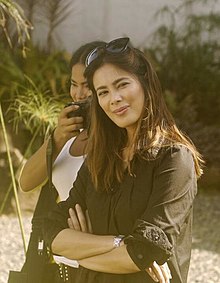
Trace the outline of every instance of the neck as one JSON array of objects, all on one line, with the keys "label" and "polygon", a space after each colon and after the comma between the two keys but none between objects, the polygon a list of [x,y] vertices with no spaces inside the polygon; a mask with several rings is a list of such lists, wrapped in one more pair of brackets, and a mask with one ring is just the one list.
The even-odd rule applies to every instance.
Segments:
[{"label": "neck", "polygon": [[135,134],[135,129],[133,128],[129,128],[125,130],[127,130],[127,136],[128,138],[126,147],[128,147],[128,148],[132,146],[134,134]]}]

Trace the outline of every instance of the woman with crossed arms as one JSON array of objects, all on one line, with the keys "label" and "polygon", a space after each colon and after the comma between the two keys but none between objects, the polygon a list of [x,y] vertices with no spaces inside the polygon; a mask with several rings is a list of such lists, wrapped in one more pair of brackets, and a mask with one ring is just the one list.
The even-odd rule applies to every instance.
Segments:
[{"label": "woman with crossed arms", "polygon": [[[202,173],[201,165],[203,160],[193,144],[177,127],[172,116],[168,110],[162,97],[160,84],[156,74],[145,55],[139,50],[128,46],[129,38],[119,38],[103,46],[97,47],[87,56],[85,73],[89,86],[93,93],[91,124],[87,148],[87,157],[70,192],[69,198],[58,205],[57,209],[50,213],[44,231],[46,240],[54,253],[78,260],[80,267],[74,270],[74,282],[81,283],[85,282],[92,283],[132,283],[153,282],[152,276],[149,276],[155,262],[160,265],[162,271],[167,268],[164,264],[167,260],[172,276],[171,282],[178,283],[186,283],[190,259],[192,231],[192,213],[193,203],[197,190],[197,179]],[[83,213],[88,210],[93,233],[75,228],[69,230],[67,223],[70,208],[75,208],[76,214],[80,207]],[[161,278],[159,282],[169,282],[168,278]],[[78,218],[73,216],[73,223]]]},{"label": "woman with crossed arms", "polygon": [[[87,127],[84,129],[84,119],[79,115],[74,117],[70,117],[70,113],[77,110],[79,106],[71,105],[61,110],[58,120],[58,123],[53,134],[53,153],[52,151],[53,165],[52,178],[54,187],[58,194],[58,201],[63,201],[68,197],[70,189],[85,158],[85,150],[87,142]],[[70,79],[70,96],[73,102],[79,102],[84,101],[91,96],[91,92],[88,87],[86,79],[84,76],[85,66],[85,60],[87,56],[92,50],[98,46],[105,46],[104,42],[98,41],[94,41],[81,46],[74,52],[70,61],[71,78]],[[41,186],[47,179],[46,152],[48,141],[47,139],[43,144],[26,163],[22,171],[20,178],[20,185],[22,190],[27,192]],[[74,221],[73,216],[74,210],[70,209],[70,215],[67,221],[69,226],[73,228],[73,222],[76,229],[81,229],[84,233],[88,228],[91,231],[90,225],[86,224],[86,219],[82,213],[80,206],[76,209],[77,217],[77,221],[80,220],[76,226],[76,217]],[[169,270],[167,269],[163,274],[159,266],[155,261],[149,271],[153,278],[165,279],[169,277]],[[55,256],[54,259],[59,263],[66,263],[75,268],[79,265],[76,260],[68,261],[63,257]],[[28,255],[23,270],[25,271],[29,265],[32,265],[32,259],[28,252]],[[39,198],[38,205],[43,202],[47,201],[41,197]],[[87,116],[87,121],[89,124],[90,115],[88,111]],[[65,269],[61,274],[65,275],[68,269]],[[41,214],[46,214],[47,212],[41,211]],[[55,198],[52,194],[50,198]],[[35,267],[36,271],[38,268],[36,265]],[[86,211],[84,215],[88,215]],[[68,275],[70,280],[71,276]]]}]

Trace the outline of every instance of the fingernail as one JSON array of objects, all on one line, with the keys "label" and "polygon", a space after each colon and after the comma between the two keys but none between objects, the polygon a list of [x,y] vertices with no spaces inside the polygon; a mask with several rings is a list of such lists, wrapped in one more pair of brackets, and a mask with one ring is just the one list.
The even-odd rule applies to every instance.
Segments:
[{"label": "fingernail", "polygon": [[71,207],[69,210],[69,213],[72,213],[73,211],[73,209]]},{"label": "fingernail", "polygon": [[159,282],[158,278],[154,275],[153,274],[154,281]]}]

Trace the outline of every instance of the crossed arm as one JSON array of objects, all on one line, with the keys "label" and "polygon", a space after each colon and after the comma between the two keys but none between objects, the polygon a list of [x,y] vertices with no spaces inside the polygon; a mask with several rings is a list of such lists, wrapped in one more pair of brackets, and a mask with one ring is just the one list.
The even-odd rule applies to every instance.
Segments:
[{"label": "crossed arm", "polygon": [[[182,146],[180,147],[174,147],[167,149],[158,162],[157,170],[155,170],[154,176],[155,176],[151,195],[149,200],[149,204],[141,217],[134,226],[134,231],[132,236],[137,238],[137,242],[139,237],[144,238],[143,233],[147,232],[151,233],[151,223],[155,227],[155,231],[159,233],[159,239],[165,242],[167,250],[160,254],[164,259],[172,247],[166,236],[162,233],[163,229],[169,230],[169,234],[179,235],[183,226],[186,222],[191,211],[196,191],[196,179],[191,152],[186,148]],[[87,167],[83,167],[76,181],[74,190],[71,191],[74,193],[74,198],[69,198],[69,202],[64,203],[62,211],[65,211],[65,217],[72,202],[77,215],[72,217],[74,223],[72,229],[61,230],[63,223],[63,218],[57,212],[57,220],[60,216],[60,225],[50,231],[58,233],[52,244],[52,248],[55,253],[61,254],[67,257],[78,259],[80,265],[92,270],[114,273],[134,273],[139,271],[139,265],[142,271],[147,266],[149,267],[145,269],[149,274],[149,270],[155,270],[155,265],[149,263],[153,260],[157,260],[157,249],[152,249],[151,254],[147,252],[150,245],[147,239],[146,243],[137,245],[137,252],[143,248],[143,258],[142,262],[137,260],[139,253],[133,254],[132,245],[124,246],[117,248],[113,248],[113,235],[103,236],[91,234],[81,221],[82,216],[78,206],[75,204],[80,203],[85,210],[87,205],[83,206],[85,184],[88,180],[84,171]],[[163,278],[158,282],[169,282],[169,279]],[[163,273],[163,266],[159,266],[159,271]],[[53,236],[50,232],[49,240],[53,239]],[[117,266],[112,264],[117,258]],[[154,216],[159,214],[159,218]],[[159,232],[156,229],[159,226]],[[73,213],[74,209],[69,212]]]},{"label": "crossed arm", "polygon": [[[72,259],[77,259],[80,265],[88,269],[100,272],[123,274],[134,273],[140,271],[131,259],[127,252],[126,247],[122,241],[119,248],[113,248],[113,240],[114,236],[105,236],[93,235],[90,221],[88,215],[84,216],[80,206],[76,204],[75,210],[71,209],[69,210],[70,216],[68,222],[70,229],[62,230],[55,238],[52,244],[52,249],[54,253],[61,254],[66,257]],[[155,261],[145,270],[151,276],[154,281],[164,283],[168,283],[171,276],[167,263],[160,266]],[[115,259],[117,259],[117,264],[115,264]]]}]

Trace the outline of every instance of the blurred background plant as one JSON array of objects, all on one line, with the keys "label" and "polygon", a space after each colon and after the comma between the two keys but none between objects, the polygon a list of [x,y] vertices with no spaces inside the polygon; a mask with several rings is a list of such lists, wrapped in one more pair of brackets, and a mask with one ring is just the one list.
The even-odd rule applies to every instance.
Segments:
[{"label": "blurred background plant", "polygon": [[[69,76],[69,65],[70,55],[65,51],[59,50],[55,50],[56,26],[62,22],[68,14],[68,1],[41,1],[37,0],[27,1],[20,1],[24,10],[17,4],[14,1],[0,0],[0,14],[2,18],[0,33],[0,99],[6,123],[7,132],[10,142],[10,149],[13,161],[14,169],[18,173],[25,159],[32,155],[42,142],[46,134],[55,126],[58,114],[68,97],[68,90],[67,83]],[[6,151],[2,134],[1,132],[0,139],[0,156],[1,178],[6,180],[1,188],[0,201],[5,206],[0,208],[0,213],[5,212],[11,212],[12,187],[9,173],[9,164],[7,160]],[[48,48],[46,50],[34,43],[32,32],[32,21],[40,21],[39,8],[44,6],[42,17],[45,21],[49,22],[48,39]],[[25,10],[26,18],[23,15]]]},{"label": "blurred background plant", "polygon": [[11,105],[10,109],[13,113],[13,117],[15,128],[16,129],[19,125],[21,121],[27,130],[31,132],[32,135],[38,133],[44,135],[48,135],[51,130],[55,127],[58,115],[63,104],[63,100],[58,100],[58,101],[51,97],[47,98],[46,92],[41,92],[37,86],[33,82],[30,78],[27,77],[28,84],[26,87],[22,86],[18,94],[15,99]]},{"label": "blurred background plant", "polygon": [[[31,24],[24,15],[23,11],[20,6],[15,3],[14,1],[8,0],[1,0],[0,3],[0,25],[2,29],[2,31],[5,37],[5,39],[11,48],[13,48],[14,44],[12,42],[12,38],[16,39],[17,42],[21,47],[23,55],[24,57],[26,54],[26,46],[25,44],[27,39],[30,39],[30,30],[33,28]],[[10,23],[13,21],[14,24]]]},{"label": "blurred background plant", "polygon": [[[41,144],[45,135],[56,123],[57,114],[68,98],[68,92],[67,81],[69,77],[69,66],[70,54],[60,49],[58,28],[63,23],[70,13],[70,0],[18,0],[16,5],[12,0],[0,0],[0,98],[13,151],[19,150],[21,156],[29,157]],[[166,24],[161,25],[142,46],[138,46],[149,56],[159,75],[163,88],[165,97],[170,109],[182,130],[188,133],[203,155],[207,163],[204,176],[201,180],[201,186],[217,188],[219,183],[220,153],[220,127],[220,97],[219,93],[220,87],[220,40],[218,34],[220,27],[220,14],[213,10],[206,13],[194,13],[190,8],[195,2],[210,4],[216,0],[187,0],[182,2],[180,6],[174,9],[170,5],[159,10],[155,16],[155,21],[160,17],[166,17]],[[47,25],[46,34],[47,47],[41,47],[39,43],[35,41],[33,27],[37,27],[39,23]],[[4,167],[1,174],[8,172],[7,166],[0,157],[0,166]],[[0,154],[4,155],[4,148],[0,136]],[[7,188],[5,184],[0,196],[0,202]],[[18,167],[15,159],[14,163],[16,171]]]},{"label": "blurred background plant", "polygon": [[[31,29],[25,42],[26,57],[23,56],[22,50],[23,46],[20,42],[16,40],[15,33],[15,28],[9,16],[6,26],[7,34],[10,39],[10,46],[5,38],[5,28],[0,35],[0,55],[1,59],[0,64],[0,83],[1,85],[0,94],[3,110],[6,115],[8,121],[21,121],[15,125],[17,130],[13,139],[18,147],[23,153],[27,145],[28,137],[24,138],[16,137],[16,133],[21,132],[30,136],[37,128],[41,127],[48,130],[48,121],[41,121],[38,114],[35,110],[31,115],[31,110],[25,110],[24,107],[29,107],[34,104],[26,103],[26,99],[31,93],[35,95],[35,101],[40,101],[45,104],[45,110],[49,103],[56,109],[62,107],[60,101],[63,101],[63,96],[68,97],[67,82],[69,75],[69,70],[68,63],[71,56],[64,51],[55,49],[56,27],[64,21],[69,12],[69,1],[50,0],[46,1],[38,0],[24,0],[16,1],[22,6],[23,11],[18,4],[11,1],[2,0],[3,4],[8,3],[8,9],[16,9],[22,16],[24,11],[26,15],[25,22],[29,23],[43,21],[49,23],[48,38],[48,44],[49,48],[46,50],[34,43],[32,29]],[[33,122],[32,128],[26,128],[28,118]],[[18,103],[22,104],[22,114],[15,110],[20,108]],[[50,125],[54,124],[54,120],[57,112],[54,112],[53,122],[49,123]],[[40,140],[44,136],[45,132],[41,131]],[[8,129],[12,128],[12,124],[8,124]],[[30,118],[26,117],[29,112]],[[43,5],[44,9],[40,9]]]},{"label": "blurred background plant", "polygon": [[[144,50],[150,57],[157,70],[159,76],[163,87],[166,100],[181,129],[189,135],[204,156],[206,162],[205,175],[201,180],[202,186],[219,188],[220,178],[220,106],[220,39],[218,35],[220,28],[220,13],[211,10],[208,14],[192,14],[190,7],[196,1],[184,1],[184,3],[175,9],[167,6],[159,10],[155,16],[167,16],[170,20],[167,24],[161,25],[155,32],[152,37],[150,48]],[[213,0],[199,0],[204,4],[216,2]],[[188,13],[186,17],[182,16],[187,8]],[[182,19],[181,23],[176,19]]]}]

